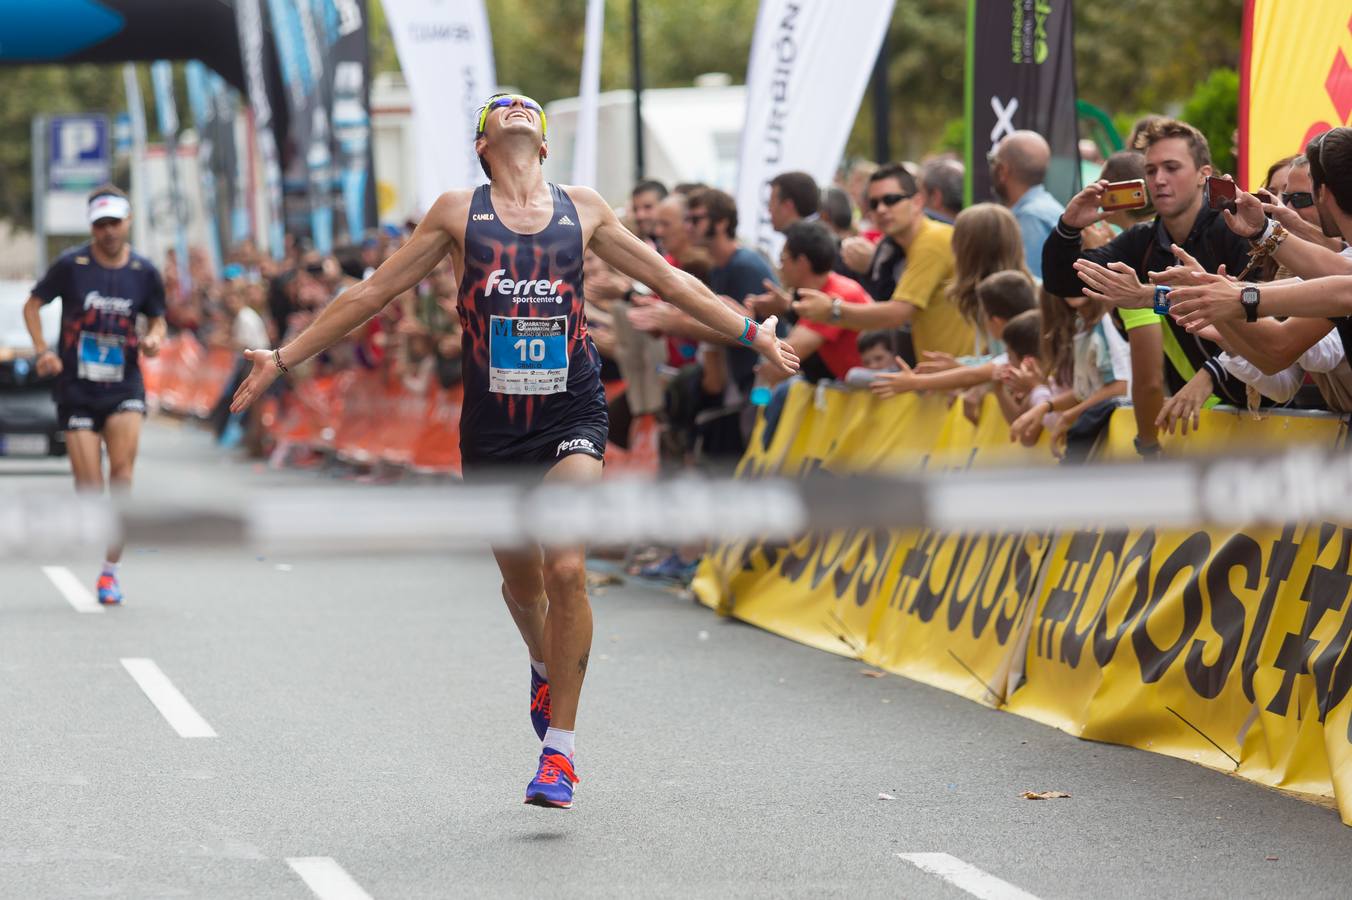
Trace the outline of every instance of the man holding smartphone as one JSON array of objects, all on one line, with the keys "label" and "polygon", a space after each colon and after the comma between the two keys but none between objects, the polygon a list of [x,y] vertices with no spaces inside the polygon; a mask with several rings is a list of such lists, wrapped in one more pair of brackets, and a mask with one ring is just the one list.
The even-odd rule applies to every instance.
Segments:
[{"label": "man holding smartphone", "polygon": [[[1155,220],[1134,225],[1097,250],[1083,250],[1080,231],[1110,215],[1100,210],[1107,180],[1091,184],[1074,197],[1043,246],[1043,278],[1046,289],[1057,296],[1090,296],[1126,308],[1151,307],[1154,292],[1147,275],[1177,264],[1171,246],[1182,247],[1208,271],[1238,274],[1248,265],[1251,241],[1232,232],[1218,210],[1207,208],[1204,186],[1212,171],[1208,141],[1198,129],[1179,120],[1161,119],[1150,124],[1137,138],[1136,149],[1144,152],[1147,189],[1157,213]],[[1218,345],[1187,332],[1168,316],[1158,317],[1130,330],[1133,375],[1132,398],[1137,424],[1136,450],[1143,456],[1155,456],[1159,451],[1155,421],[1163,404],[1165,384],[1172,393],[1182,388],[1206,361],[1220,352]],[[1222,401],[1242,407],[1246,401],[1245,386],[1232,376],[1217,383],[1215,393]]]}]

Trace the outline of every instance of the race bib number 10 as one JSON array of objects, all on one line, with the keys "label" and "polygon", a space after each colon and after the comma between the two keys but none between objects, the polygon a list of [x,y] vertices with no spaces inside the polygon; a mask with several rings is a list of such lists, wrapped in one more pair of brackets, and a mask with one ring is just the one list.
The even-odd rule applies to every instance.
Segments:
[{"label": "race bib number 10", "polygon": [[523,395],[544,395],[565,392],[567,388],[569,358],[566,316],[517,318],[492,316],[490,340],[490,392]]}]

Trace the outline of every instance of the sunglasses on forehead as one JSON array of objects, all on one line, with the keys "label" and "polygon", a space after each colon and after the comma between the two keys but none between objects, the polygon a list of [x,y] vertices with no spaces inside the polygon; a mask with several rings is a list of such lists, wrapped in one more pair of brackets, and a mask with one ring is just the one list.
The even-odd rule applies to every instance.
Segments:
[{"label": "sunglasses on forehead", "polygon": [[496,95],[489,99],[480,110],[477,126],[476,137],[484,133],[488,116],[492,110],[510,107],[519,101],[523,107],[537,114],[541,121],[542,135],[546,130],[546,119],[543,109],[536,101],[523,95],[513,94]]}]

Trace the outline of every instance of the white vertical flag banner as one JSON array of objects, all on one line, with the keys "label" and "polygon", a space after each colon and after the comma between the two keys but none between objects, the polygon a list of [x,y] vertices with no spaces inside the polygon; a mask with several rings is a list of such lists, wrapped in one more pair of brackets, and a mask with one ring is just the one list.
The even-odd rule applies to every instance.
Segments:
[{"label": "white vertical flag banner", "polygon": [[601,53],[602,49],[605,0],[588,0],[585,22],[585,40],[579,97],[579,107],[575,138],[573,174],[573,184],[595,187],[597,174],[598,122]]},{"label": "white vertical flag banner", "polygon": [[821,184],[829,184],[839,163],[893,11],[894,0],[852,0],[846,13],[836,0],[761,0],[747,71],[747,113],[741,143],[736,196],[741,237],[776,260],[783,239],[771,227],[768,214],[769,180],[786,171],[805,171]]},{"label": "white vertical flag banner", "polygon": [[485,180],[473,147],[478,108],[496,88],[495,64],[487,16],[482,0],[383,0],[401,67],[412,93],[414,126],[417,141],[418,201],[425,213],[443,191],[480,184]]}]

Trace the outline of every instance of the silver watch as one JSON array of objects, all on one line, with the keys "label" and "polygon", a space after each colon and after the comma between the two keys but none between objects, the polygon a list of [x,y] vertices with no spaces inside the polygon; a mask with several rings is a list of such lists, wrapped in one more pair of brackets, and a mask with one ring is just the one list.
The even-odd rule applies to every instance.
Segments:
[{"label": "silver watch", "polygon": [[842,312],[843,302],[842,298],[837,297],[832,298],[831,307],[831,315],[830,317],[832,321],[839,321],[842,317]]}]

